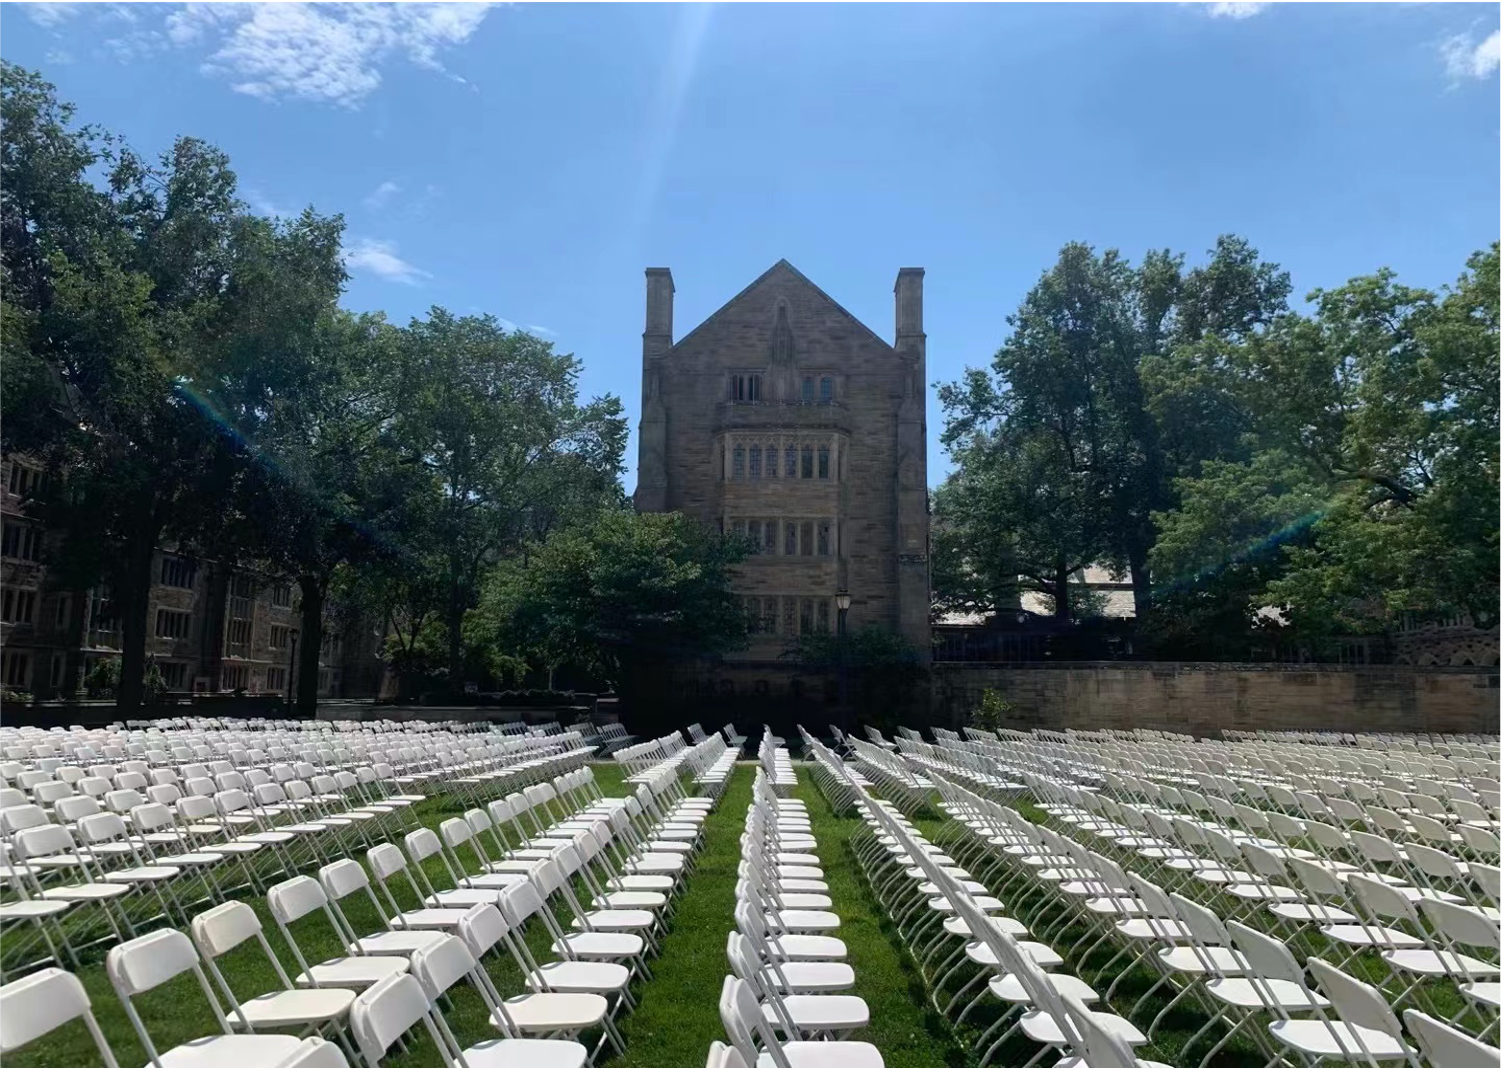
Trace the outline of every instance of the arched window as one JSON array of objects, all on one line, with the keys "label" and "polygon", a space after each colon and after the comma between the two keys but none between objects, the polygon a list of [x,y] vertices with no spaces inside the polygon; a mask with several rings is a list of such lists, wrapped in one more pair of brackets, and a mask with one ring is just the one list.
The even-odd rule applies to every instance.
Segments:
[{"label": "arched window", "polygon": [[817,556],[831,556],[831,523],[827,519],[819,523],[817,534]]},{"label": "arched window", "polygon": [[795,445],[790,444],[786,446],[784,454],[784,477],[792,478],[797,477],[797,449]]},{"label": "arched window", "polygon": [[762,449],[760,445],[754,445],[750,447],[749,468],[749,477],[752,479],[760,479],[762,476]]},{"label": "arched window", "polygon": [[801,523],[800,538],[800,543],[801,555],[808,556],[813,555],[814,550],[813,523],[809,521]]},{"label": "arched window", "polygon": [[801,451],[801,477],[808,479],[814,477],[814,451],[812,445],[803,445]]},{"label": "arched window", "polygon": [[834,395],[834,385],[833,380],[830,376],[825,376],[820,379],[819,386],[819,399],[821,403],[831,403]]},{"label": "arched window", "polygon": [[736,445],[733,450],[732,478],[738,480],[744,478],[745,460],[745,451],[743,446]]},{"label": "arched window", "polygon": [[830,476],[830,448],[826,445],[821,445],[818,449],[818,478],[827,480]]},{"label": "arched window", "polygon": [[763,551],[769,554],[775,554],[777,547],[777,536],[779,524],[776,519],[767,519],[763,525],[764,537]]},{"label": "arched window", "polygon": [[812,403],[815,398],[815,386],[813,376],[804,376],[801,382],[801,401],[804,403]]},{"label": "arched window", "polygon": [[778,474],[778,446],[774,444],[769,444],[765,450],[765,474],[767,478],[775,478]]},{"label": "arched window", "polygon": [[806,634],[813,632],[814,622],[814,603],[812,598],[803,598],[800,603],[799,612],[799,633]]},{"label": "arched window", "polygon": [[797,524],[793,522],[786,522],[784,526],[784,555],[797,555]]},{"label": "arched window", "polygon": [[829,607],[829,603],[827,599],[820,599],[817,603],[817,629],[821,632],[827,633],[830,629],[829,625],[830,621]]}]

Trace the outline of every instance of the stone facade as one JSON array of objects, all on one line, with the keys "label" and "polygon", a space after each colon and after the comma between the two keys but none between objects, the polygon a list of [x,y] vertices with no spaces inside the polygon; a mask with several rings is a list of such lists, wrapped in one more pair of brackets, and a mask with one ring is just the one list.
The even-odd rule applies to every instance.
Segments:
[{"label": "stone facade", "polygon": [[1158,729],[1213,737],[1223,730],[1333,730],[1337,731],[1497,733],[1500,680],[1496,670],[1391,666],[1209,664],[1205,663],[1082,663],[1052,666],[941,663],[933,667],[933,722],[959,725],[978,706],[984,689],[995,689],[1014,709],[1009,724],[1020,729]]},{"label": "stone facade", "polygon": [[[273,576],[184,555],[165,547],[155,553],[147,619],[146,655],[155,661],[170,691],[177,693],[245,690],[250,693],[284,693],[292,676],[292,645],[300,628],[298,589]],[[122,634],[106,588],[69,590],[52,581],[46,561],[57,537],[26,515],[27,500],[35,491],[41,471],[21,457],[0,458],[0,641],[0,680],[7,690],[26,692],[40,698],[66,697],[80,691],[85,674],[100,660],[119,656]],[[329,619],[320,656],[319,693],[326,697],[374,696],[380,680],[379,635]]]},{"label": "stone facade", "polygon": [[849,628],[877,624],[902,633],[926,654],[930,646],[925,404],[925,338],[922,320],[922,269],[904,268],[897,276],[895,341],[888,344],[785,261],[780,261],[696,328],[673,340],[673,279],[665,267],[646,271],[646,314],[636,507],[641,511],[681,511],[721,528],[747,533],[762,549],[741,567],[738,586],[754,625],[746,660],[775,659],[798,633],[837,626],[836,590],[850,591]]}]

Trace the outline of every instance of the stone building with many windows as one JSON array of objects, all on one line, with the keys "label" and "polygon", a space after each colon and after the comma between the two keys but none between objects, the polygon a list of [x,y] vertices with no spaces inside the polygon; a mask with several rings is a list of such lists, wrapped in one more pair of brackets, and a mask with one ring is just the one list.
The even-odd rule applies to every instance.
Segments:
[{"label": "stone building with many windows", "polygon": [[739,587],[751,621],[752,640],[742,659],[774,660],[797,635],[837,627],[837,591],[849,591],[848,627],[883,626],[903,635],[926,657],[929,649],[929,596],[925,402],[925,339],[922,320],[922,269],[899,270],[895,288],[895,338],[889,343],[859,321],[783,259],[681,339],[673,336],[674,283],[668,268],[647,269],[642,396],[636,505],[639,511],[680,511],[750,538],[759,551],[740,567]]},{"label": "stone building with many windows", "polygon": [[[284,694],[294,675],[293,652],[300,626],[298,589],[284,580],[249,569],[231,567],[161,547],[155,554],[146,623],[146,652],[172,693],[234,692]],[[106,586],[73,591],[60,585],[48,569],[48,556],[57,546],[57,536],[28,514],[28,503],[41,485],[43,470],[23,457],[7,455],[0,460],[0,672],[3,688],[49,699],[77,694],[95,663],[121,655],[121,624]],[[330,697],[374,696],[381,680],[380,637],[365,626],[328,619],[319,658],[319,694]]]}]

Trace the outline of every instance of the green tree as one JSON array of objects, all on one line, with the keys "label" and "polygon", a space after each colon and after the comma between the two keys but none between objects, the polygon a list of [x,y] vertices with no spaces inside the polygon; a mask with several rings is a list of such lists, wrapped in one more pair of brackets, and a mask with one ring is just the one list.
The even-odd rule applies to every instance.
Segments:
[{"label": "green tree", "polygon": [[1313,314],[1290,314],[1226,352],[1228,404],[1245,414],[1247,458],[1203,466],[1197,475],[1180,480],[1183,507],[1160,513],[1156,564],[1181,581],[1254,562],[1274,564],[1257,581],[1250,605],[1277,608],[1300,634],[1371,633],[1391,627],[1401,613],[1441,616],[1463,611],[1483,626],[1495,620],[1498,591],[1498,409],[1498,252],[1495,246],[1470,258],[1467,273],[1443,296],[1398,284],[1388,269],[1312,295]]},{"label": "green tree", "polygon": [[426,320],[415,320],[406,330],[402,407],[393,424],[403,448],[418,459],[434,487],[427,558],[440,567],[442,600],[436,613],[447,631],[449,683],[456,692],[463,685],[463,616],[477,604],[483,571],[561,523],[620,497],[617,481],[627,431],[618,399],[610,395],[580,405],[577,388],[579,364],[572,355],[554,353],[552,344],[525,333],[504,330],[493,317],[457,317],[436,306]]},{"label": "green tree", "polygon": [[[1020,561],[1051,577],[1044,585],[1057,588],[1060,568],[1071,574],[1085,563],[1101,562],[1131,576],[1138,617],[1147,616],[1152,596],[1151,552],[1156,535],[1152,514],[1174,506],[1175,476],[1203,459],[1197,432],[1174,421],[1193,413],[1201,430],[1220,426],[1218,412],[1193,395],[1174,405],[1158,401],[1153,386],[1162,375],[1156,365],[1166,354],[1254,335],[1284,308],[1288,278],[1237,237],[1221,237],[1206,264],[1184,272],[1182,255],[1154,250],[1134,267],[1113,249],[1100,254],[1085,244],[1069,244],[1007,322],[1013,330],[987,372],[972,368],[962,381],[940,389],[948,417],[944,438],[965,481],[995,487],[991,524],[973,534],[1016,549]],[[1158,411],[1173,414],[1166,430]]]},{"label": "green tree", "polygon": [[601,512],[593,521],[557,530],[530,553],[501,562],[486,574],[482,601],[467,623],[471,640],[548,668],[568,665],[597,674],[630,689],[650,681],[670,662],[739,648],[746,634],[746,617],[731,587],[735,567],[747,554],[743,541],[713,531],[681,513],[641,514],[614,509]]}]

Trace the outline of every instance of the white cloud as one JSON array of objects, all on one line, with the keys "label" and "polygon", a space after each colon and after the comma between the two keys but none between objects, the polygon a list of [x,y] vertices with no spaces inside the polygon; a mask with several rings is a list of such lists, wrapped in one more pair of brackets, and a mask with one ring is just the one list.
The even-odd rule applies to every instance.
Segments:
[{"label": "white cloud", "polygon": [[74,62],[74,58],[72,54],[65,50],[61,49],[52,49],[47,52],[44,57],[47,62],[59,65],[66,65]]},{"label": "white cloud", "polygon": [[301,214],[301,210],[288,208],[277,204],[268,196],[255,187],[249,187],[246,191],[246,195],[253,209],[261,215],[276,218],[295,218]]},{"label": "white cloud", "polygon": [[1502,60],[1502,31],[1494,31],[1478,44],[1470,33],[1454,35],[1441,45],[1441,53],[1445,62],[1446,71],[1452,79],[1458,80],[1463,78],[1484,79],[1496,73]]},{"label": "white cloud", "polygon": [[245,4],[191,4],[167,17],[167,36],[178,46],[209,45],[215,48],[200,68],[207,74],[228,79],[233,90],[263,99],[297,98],[354,107],[381,84],[381,66],[401,56],[422,67],[447,73],[438,59],[441,51],[465,42],[485,19],[489,3],[386,4],[382,3],[311,4],[307,3]]},{"label": "white cloud", "polygon": [[374,210],[380,209],[388,203],[394,195],[400,192],[402,188],[397,182],[387,180],[382,182],[369,194],[361,202],[368,208]]},{"label": "white cloud", "polygon": [[80,4],[69,2],[49,2],[43,0],[39,2],[24,4],[24,10],[33,22],[44,27],[55,27],[79,13]]},{"label": "white cloud", "polygon": [[536,336],[543,337],[555,336],[555,331],[544,326],[532,324],[526,325],[526,331]]},{"label": "white cloud", "polygon": [[1243,20],[1258,15],[1268,7],[1268,3],[1257,0],[1221,0],[1207,5],[1207,14],[1213,18],[1227,18],[1235,20]]},{"label": "white cloud", "polygon": [[344,262],[350,270],[371,272],[386,280],[416,286],[426,279],[431,278],[431,274],[400,258],[395,243],[373,239],[358,239],[344,252]]}]

